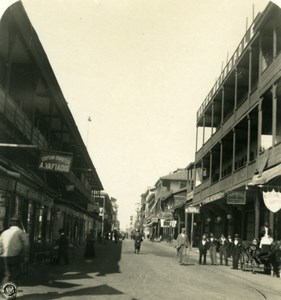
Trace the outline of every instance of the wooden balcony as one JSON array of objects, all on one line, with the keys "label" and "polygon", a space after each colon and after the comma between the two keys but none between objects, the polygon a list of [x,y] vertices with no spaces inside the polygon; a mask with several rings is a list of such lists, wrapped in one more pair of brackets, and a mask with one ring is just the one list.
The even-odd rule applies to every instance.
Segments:
[{"label": "wooden balcony", "polygon": [[268,90],[277,80],[281,75],[281,71],[280,67],[281,63],[281,54],[279,54],[261,75],[260,84],[260,90],[261,94],[262,94]]},{"label": "wooden balcony", "polygon": [[235,116],[233,113],[225,122],[205,143],[201,148],[197,151],[195,160],[196,162],[206,155],[212,148],[215,145],[223,138],[225,134],[229,132],[230,129],[234,127],[236,123],[240,122],[246,115],[249,109],[250,108],[258,103],[259,99],[257,90],[255,90],[250,96],[249,100],[244,101],[239,107],[236,111]]},{"label": "wooden balcony", "polygon": [[207,198],[213,196],[216,200],[216,195],[221,196],[227,191],[244,185],[250,181],[253,177],[255,173],[256,169],[256,164],[254,161],[253,163],[237,170],[233,173],[210,185],[206,184],[206,182],[196,187],[194,191],[194,204],[197,204],[203,201]]},{"label": "wooden balcony", "polygon": [[38,129],[33,126],[30,120],[27,116],[22,110],[8,94],[6,97],[4,90],[0,88],[0,112],[7,121],[12,125],[16,127],[18,131],[22,133],[30,142],[31,144],[35,145],[40,149],[44,150],[48,148],[48,144],[45,138]]}]

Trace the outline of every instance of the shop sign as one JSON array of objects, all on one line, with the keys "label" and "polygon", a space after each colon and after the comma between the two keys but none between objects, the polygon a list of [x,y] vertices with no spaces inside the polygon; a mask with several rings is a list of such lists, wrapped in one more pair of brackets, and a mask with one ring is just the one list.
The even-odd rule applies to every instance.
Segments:
[{"label": "shop sign", "polygon": [[161,224],[161,227],[170,227],[170,221],[168,220],[162,219],[160,220]]},{"label": "shop sign", "polygon": [[87,211],[90,212],[99,212],[100,210],[100,209],[99,205],[95,204],[88,204],[87,207]]},{"label": "shop sign", "polygon": [[52,153],[43,153],[42,151],[40,158],[39,164],[39,168],[40,170],[51,171],[55,172],[68,173],[70,170],[73,157],[71,155],[67,155]]},{"label": "shop sign", "polygon": [[217,193],[211,196],[205,198],[205,199],[201,202],[205,204],[208,203],[221,199],[224,197],[224,192],[220,192],[218,193]]},{"label": "shop sign", "polygon": [[200,212],[200,208],[199,207],[189,206],[185,209],[186,214],[187,213],[192,213],[199,214]]},{"label": "shop sign", "polygon": [[273,188],[273,191],[269,192],[263,192],[263,196],[265,205],[271,212],[275,213],[281,209],[281,194],[280,192],[276,192]]},{"label": "shop sign", "polygon": [[246,192],[244,191],[232,191],[227,193],[227,204],[236,205],[245,205],[246,203]]},{"label": "shop sign", "polygon": [[169,220],[174,219],[173,214],[173,212],[162,212],[162,218],[167,220],[169,219],[171,219]]}]

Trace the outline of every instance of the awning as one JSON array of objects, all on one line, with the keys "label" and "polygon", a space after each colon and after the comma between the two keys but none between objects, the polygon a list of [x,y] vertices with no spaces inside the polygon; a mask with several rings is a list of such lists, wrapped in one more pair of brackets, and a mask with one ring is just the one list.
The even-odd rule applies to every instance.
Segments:
[{"label": "awning", "polygon": [[278,165],[265,171],[264,171],[260,174],[253,176],[252,181],[248,184],[251,185],[262,185],[267,183],[271,180],[277,177],[281,176],[281,164]]}]

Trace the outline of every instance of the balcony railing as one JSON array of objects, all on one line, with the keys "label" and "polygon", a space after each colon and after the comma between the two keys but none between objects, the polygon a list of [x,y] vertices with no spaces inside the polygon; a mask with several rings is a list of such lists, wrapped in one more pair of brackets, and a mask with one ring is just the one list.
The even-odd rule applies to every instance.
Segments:
[{"label": "balcony railing", "polygon": [[5,91],[0,88],[0,113],[14,126],[34,145],[35,145],[40,149],[47,149],[48,145],[47,141],[43,135],[42,135],[38,129],[33,126],[30,120],[24,112],[15,102],[9,95],[5,95]]},{"label": "balcony railing", "polygon": [[225,67],[222,71],[219,77],[215,83],[211,90],[205,99],[197,112],[197,120],[198,120],[200,116],[201,116],[205,109],[211,101],[218,90],[222,84],[224,80],[228,75],[234,68],[238,59],[239,59],[253,37],[254,35],[253,26],[254,28],[254,22],[253,22],[242,39],[233,55],[227,63]]}]

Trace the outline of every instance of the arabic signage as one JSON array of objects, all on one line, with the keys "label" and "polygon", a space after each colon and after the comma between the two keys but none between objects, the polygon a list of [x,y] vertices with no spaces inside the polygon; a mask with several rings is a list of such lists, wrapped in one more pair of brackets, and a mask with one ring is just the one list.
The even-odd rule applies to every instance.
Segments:
[{"label": "arabic signage", "polygon": [[236,205],[245,205],[246,203],[246,191],[232,191],[227,193],[227,204]]},{"label": "arabic signage", "polygon": [[73,157],[70,155],[59,154],[53,153],[48,153],[44,152],[46,153],[41,153],[39,164],[39,168],[40,170],[56,172],[67,173],[70,171],[72,161]]}]

